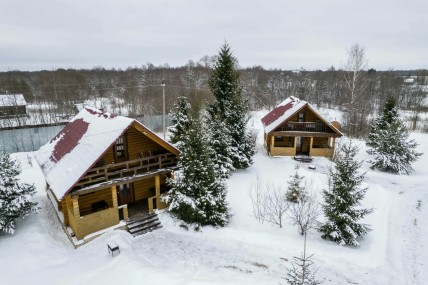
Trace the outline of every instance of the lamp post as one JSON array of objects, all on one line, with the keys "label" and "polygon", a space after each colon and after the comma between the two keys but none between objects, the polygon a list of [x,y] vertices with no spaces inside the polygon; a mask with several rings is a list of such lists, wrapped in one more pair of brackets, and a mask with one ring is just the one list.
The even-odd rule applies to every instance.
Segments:
[{"label": "lamp post", "polygon": [[166,140],[165,121],[165,81],[166,80],[162,79],[162,84],[161,84],[163,92],[163,139]]}]

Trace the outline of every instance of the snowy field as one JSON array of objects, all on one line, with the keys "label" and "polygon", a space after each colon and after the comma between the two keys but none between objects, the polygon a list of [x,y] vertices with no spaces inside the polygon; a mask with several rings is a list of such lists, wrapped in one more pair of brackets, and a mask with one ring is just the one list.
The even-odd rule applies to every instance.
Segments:
[{"label": "snowy field", "polygon": [[[284,266],[289,266],[292,256],[299,255],[303,247],[303,238],[299,235],[296,227],[289,222],[281,229],[271,224],[261,224],[253,217],[249,191],[257,176],[268,182],[286,183],[297,166],[300,175],[313,184],[314,190],[319,193],[326,184],[329,159],[317,158],[313,162],[318,168],[314,171],[309,171],[306,164],[297,163],[290,158],[271,158],[266,155],[261,145],[262,131],[257,114],[251,126],[259,131],[259,141],[258,152],[254,158],[254,165],[245,171],[235,172],[228,182],[228,200],[233,216],[229,225],[220,229],[205,227],[201,232],[185,231],[163,211],[160,215],[164,228],[136,238],[124,231],[112,231],[75,250],[67,239],[54,215],[53,210],[46,197],[43,176],[35,161],[30,165],[26,153],[13,154],[22,164],[23,169],[22,180],[36,185],[38,192],[36,198],[42,208],[41,212],[19,222],[14,236],[0,234],[0,284],[202,284],[286,284],[282,278],[286,273]],[[362,240],[359,248],[341,247],[334,243],[323,240],[318,232],[312,230],[308,236],[308,253],[314,253],[315,265],[318,269],[317,277],[326,284],[425,284],[428,277],[428,247],[425,243],[428,235],[428,135],[415,133],[411,135],[419,144],[419,151],[426,153],[414,164],[415,172],[408,176],[392,175],[370,170],[368,164],[364,163],[363,168],[368,172],[365,186],[369,187],[363,206],[376,209],[364,220],[374,229]],[[106,243],[114,239],[120,246],[121,253],[113,258],[108,254]],[[359,159],[368,159],[363,142],[355,141],[361,145]],[[338,115],[333,112],[320,112],[329,119],[333,119]]]}]

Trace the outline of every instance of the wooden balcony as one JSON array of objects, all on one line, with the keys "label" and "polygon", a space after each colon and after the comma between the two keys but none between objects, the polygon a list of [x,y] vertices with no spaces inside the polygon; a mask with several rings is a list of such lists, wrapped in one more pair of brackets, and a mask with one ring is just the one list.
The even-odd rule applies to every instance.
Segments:
[{"label": "wooden balcony", "polygon": [[74,188],[78,190],[92,185],[101,184],[109,181],[126,178],[131,178],[138,175],[151,172],[162,169],[174,168],[177,163],[177,159],[176,155],[169,153],[145,157],[118,163],[114,163],[99,167],[92,168],[79,182]]},{"label": "wooden balcony", "polygon": [[326,132],[330,129],[322,122],[288,122],[283,126],[281,127],[281,131],[288,131],[307,132]]}]

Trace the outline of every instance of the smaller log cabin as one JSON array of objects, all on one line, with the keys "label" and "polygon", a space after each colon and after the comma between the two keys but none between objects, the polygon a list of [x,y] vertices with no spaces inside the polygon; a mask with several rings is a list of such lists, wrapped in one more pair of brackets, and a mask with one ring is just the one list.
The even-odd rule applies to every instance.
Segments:
[{"label": "smaller log cabin", "polygon": [[7,94],[5,95],[0,95],[0,118],[11,118],[16,117],[27,116],[26,110],[26,106],[27,104],[23,95],[21,94]]},{"label": "smaller log cabin", "polygon": [[66,229],[79,240],[93,233],[119,224],[121,220],[126,220],[133,206],[138,205],[137,211],[152,211],[156,208],[160,209],[166,206],[161,199],[162,194],[167,190],[166,179],[172,176],[172,171],[176,168],[178,150],[152,132],[136,120],[99,111],[93,108],[85,108],[78,113],[54,138],[37,152],[36,158],[45,176],[47,184],[47,193]]},{"label": "smaller log cabin", "polygon": [[333,155],[335,144],[335,139],[343,135],[339,130],[340,126],[338,122],[329,123],[320,115],[315,110],[310,104],[295,97],[291,96],[278,105],[274,109],[261,119],[264,127],[264,141],[267,151],[270,156],[291,156],[302,155],[328,157]]}]

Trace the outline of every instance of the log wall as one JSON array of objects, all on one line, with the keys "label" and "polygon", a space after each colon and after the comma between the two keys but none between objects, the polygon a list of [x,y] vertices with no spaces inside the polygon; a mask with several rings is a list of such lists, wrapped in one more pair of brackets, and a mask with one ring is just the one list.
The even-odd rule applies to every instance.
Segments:
[{"label": "log wall", "polygon": [[90,234],[104,229],[115,225],[119,223],[119,217],[118,208],[110,208],[105,210],[104,210],[77,218],[73,217],[73,218],[69,220],[74,220],[74,228],[70,222],[70,226],[72,227],[77,239],[82,239],[86,236]]},{"label": "log wall", "polygon": [[271,156],[295,156],[296,154],[296,150],[295,148],[279,147],[271,147],[271,148],[270,152]]},{"label": "log wall", "polygon": [[329,148],[312,148],[310,151],[309,155],[311,156],[326,157],[332,157],[333,153],[333,149]]},{"label": "log wall", "polygon": [[114,162],[115,159],[114,154],[114,146],[113,146],[111,147],[110,147],[104,155],[103,158],[105,166],[107,164],[115,163]]},{"label": "log wall", "polygon": [[162,152],[160,151],[168,152],[164,148],[155,142],[145,136],[145,135],[138,131],[132,126],[127,132],[128,150],[129,160],[131,160],[139,158],[139,155],[149,151],[153,154],[157,152]]},{"label": "log wall", "polygon": [[79,196],[79,205],[80,215],[82,216],[93,213],[92,212],[92,204],[97,202],[104,201],[107,203],[109,208],[113,206],[111,188],[107,188],[107,189],[100,190],[92,193],[86,194]]},{"label": "log wall", "polygon": [[[155,179],[154,177],[152,178],[146,179],[135,182],[134,183],[134,195],[135,201],[142,200],[154,195],[153,188],[155,188]],[[166,183],[166,177],[165,175],[161,175],[160,180],[162,185]],[[150,188],[151,189],[153,190],[151,192]]]}]

